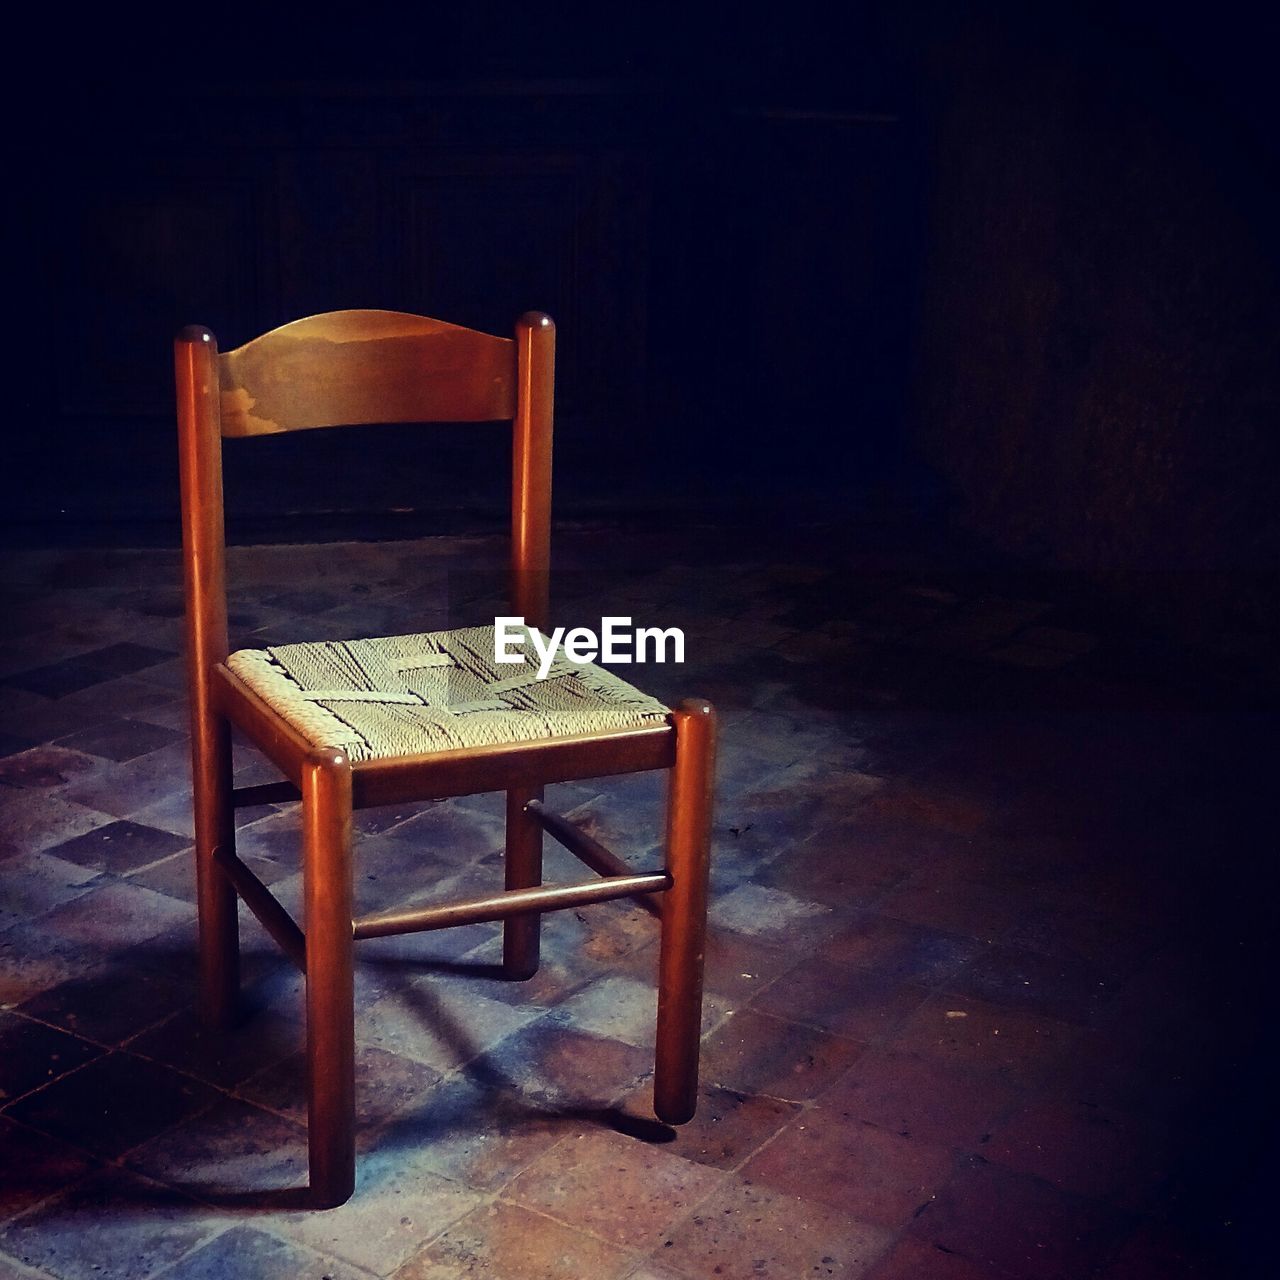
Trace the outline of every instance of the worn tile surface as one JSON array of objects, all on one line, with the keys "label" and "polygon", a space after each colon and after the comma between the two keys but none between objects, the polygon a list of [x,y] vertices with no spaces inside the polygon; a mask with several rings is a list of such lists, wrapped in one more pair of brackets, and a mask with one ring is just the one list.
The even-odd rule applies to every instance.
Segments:
[{"label": "worn tile surface", "polygon": [[[543,920],[542,970],[523,985],[502,980],[499,925],[366,943],[357,963],[358,1189],[344,1208],[307,1211],[302,980],[242,911],[244,1020],[216,1036],[193,1017],[195,913],[179,562],[173,551],[31,551],[6,562],[9,633],[0,637],[0,1278],[475,1277],[653,1280],[865,1276],[873,1280],[1157,1280],[1252,1275],[1265,1211],[1273,1092],[1265,1015],[1275,965],[1267,902],[1248,858],[1275,842],[1260,801],[1274,789],[1276,722],[1229,673],[1182,665],[1067,584],[968,574],[880,532],[867,547],[814,526],[762,541],[737,531],[565,532],[563,603],[589,623],[602,609],[686,627],[686,663],[623,673],[667,699],[698,693],[717,701],[721,726],[700,1108],[680,1129],[656,1122],[651,1103],[659,924],[629,902],[560,913]],[[231,549],[231,624],[237,646],[414,630],[483,604],[504,547],[487,538]],[[489,891],[502,882],[503,796],[390,805],[356,814],[356,894],[362,912]],[[554,785],[547,801],[641,868],[661,865],[663,783],[653,775]],[[295,913],[302,891],[298,809],[282,803],[237,812],[237,851]],[[236,785],[271,781],[273,768],[237,741]],[[547,882],[581,877],[579,864],[547,839]]]}]

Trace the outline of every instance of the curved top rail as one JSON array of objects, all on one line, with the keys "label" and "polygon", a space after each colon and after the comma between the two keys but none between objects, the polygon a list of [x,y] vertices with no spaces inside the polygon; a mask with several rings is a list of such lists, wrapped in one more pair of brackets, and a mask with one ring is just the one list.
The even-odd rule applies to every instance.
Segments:
[{"label": "curved top rail", "polygon": [[221,430],[225,437],[254,436],[330,426],[418,421],[490,421],[511,418],[515,411],[516,362],[515,341],[414,314],[374,310],[347,310],[324,313],[290,322],[220,356]]}]

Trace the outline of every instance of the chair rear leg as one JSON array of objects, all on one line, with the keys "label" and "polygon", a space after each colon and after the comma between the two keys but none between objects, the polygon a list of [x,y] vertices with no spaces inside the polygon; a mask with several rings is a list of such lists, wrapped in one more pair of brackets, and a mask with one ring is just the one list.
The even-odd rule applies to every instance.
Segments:
[{"label": "chair rear leg", "polygon": [[349,1200],[355,1185],[354,1012],[354,948],[351,843],[352,815],[352,779],[346,754],[336,750],[317,750],[302,768],[306,961],[307,1048],[309,1083],[309,1153],[311,1197],[315,1207],[332,1207]]},{"label": "chair rear leg", "polygon": [[667,866],[673,886],[662,895],[662,929],[660,951],[654,1099],[656,1116],[668,1124],[682,1124],[693,1118],[697,1103],[702,994],[715,763],[715,712],[708,702],[692,699],[683,701],[672,713],[676,734],[676,758],[670,774],[667,826]]},{"label": "chair rear leg", "polygon": [[209,713],[193,726],[193,797],[199,928],[198,956],[199,972],[198,1010],[205,1025],[223,1029],[234,1023],[239,1003],[239,946],[237,897],[233,886],[216,861],[218,850],[234,852],[235,831],[232,798],[232,762],[229,724],[223,717]]},{"label": "chair rear leg", "polygon": [[[514,788],[507,792],[505,872],[505,888],[512,889],[535,887],[542,883],[543,829],[524,809],[529,800],[543,798],[543,788]],[[507,919],[504,924],[503,969],[508,980],[525,980],[536,974],[540,961],[540,914],[530,914]]]}]

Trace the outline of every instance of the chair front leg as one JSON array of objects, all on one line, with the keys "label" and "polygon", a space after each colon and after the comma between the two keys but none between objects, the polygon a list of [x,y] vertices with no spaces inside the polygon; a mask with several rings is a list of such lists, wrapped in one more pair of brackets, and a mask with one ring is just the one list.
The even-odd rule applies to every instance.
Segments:
[{"label": "chair front leg", "polygon": [[667,868],[673,884],[662,896],[662,929],[660,951],[654,1099],[656,1116],[668,1124],[682,1124],[693,1118],[697,1102],[702,996],[715,765],[715,712],[708,702],[691,699],[682,702],[672,714],[676,735],[676,758],[670,774],[667,826]]},{"label": "chair front leg", "polygon": [[316,750],[302,768],[306,961],[307,1052],[309,1079],[309,1153],[311,1194],[315,1207],[332,1207],[347,1201],[355,1186],[354,985],[353,878],[351,857],[352,781],[349,760],[341,750]]},{"label": "chair front leg", "polygon": [[227,720],[209,710],[205,701],[203,715],[197,715],[193,727],[193,796],[199,940],[198,945],[199,984],[198,1007],[202,1020],[210,1027],[226,1029],[235,1020],[239,999],[239,946],[237,897],[234,888],[216,860],[219,850],[234,853],[235,830],[232,797],[232,763],[230,729]]},{"label": "chair front leg", "polygon": [[[505,872],[505,888],[512,889],[536,887],[542,883],[543,829],[526,811],[525,805],[532,799],[543,799],[543,788],[515,788],[507,792]],[[541,916],[536,913],[507,919],[503,927],[503,975],[510,980],[526,980],[536,974],[540,961],[540,934]]]}]

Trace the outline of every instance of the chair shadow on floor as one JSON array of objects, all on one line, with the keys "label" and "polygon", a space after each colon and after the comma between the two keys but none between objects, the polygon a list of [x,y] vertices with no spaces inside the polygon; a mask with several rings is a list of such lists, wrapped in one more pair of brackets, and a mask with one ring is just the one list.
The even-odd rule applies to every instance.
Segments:
[{"label": "chair shadow on floor", "polygon": [[[498,1134],[506,1139],[532,1128],[599,1126],[654,1145],[675,1140],[676,1130],[660,1121],[630,1114],[612,1100],[634,1087],[636,1079],[620,1080],[608,1100],[556,1104],[529,1093],[518,1071],[504,1070],[493,1058],[494,1045],[478,1049],[462,1018],[454,1017],[428,986],[408,979],[431,976],[483,980],[501,979],[501,964],[399,956],[364,961],[367,966],[392,970],[406,981],[389,989],[459,1065],[432,1085],[420,1100],[409,1102],[385,1117],[361,1122],[358,1130],[378,1132],[376,1150],[368,1150],[357,1166],[361,1185],[366,1192],[383,1180],[397,1178],[397,1164],[368,1158],[383,1153],[426,1150],[432,1143]],[[211,1208],[249,1214],[302,1211],[314,1208],[312,1193],[306,1185],[237,1188],[220,1179],[210,1182],[166,1178],[163,1184],[137,1184],[139,1202]],[[260,986],[256,999],[251,994],[237,1029],[229,1034],[253,1034],[253,1027],[269,1025],[263,1015],[282,1001],[280,994],[266,995]],[[438,1106],[442,1090],[463,1088],[462,1104]],[[288,966],[268,968],[263,976],[268,990],[274,977],[289,976]],[[196,1134],[207,1112],[183,1123]],[[305,1098],[305,1079],[298,1077],[297,1098]],[[299,1156],[297,1176],[305,1179],[305,1158]],[[242,1168],[255,1156],[237,1156],[235,1164]],[[528,1062],[530,1076],[537,1072],[537,1060]],[[246,959],[263,959],[254,953],[246,951]],[[373,1182],[364,1182],[374,1165]]]}]

